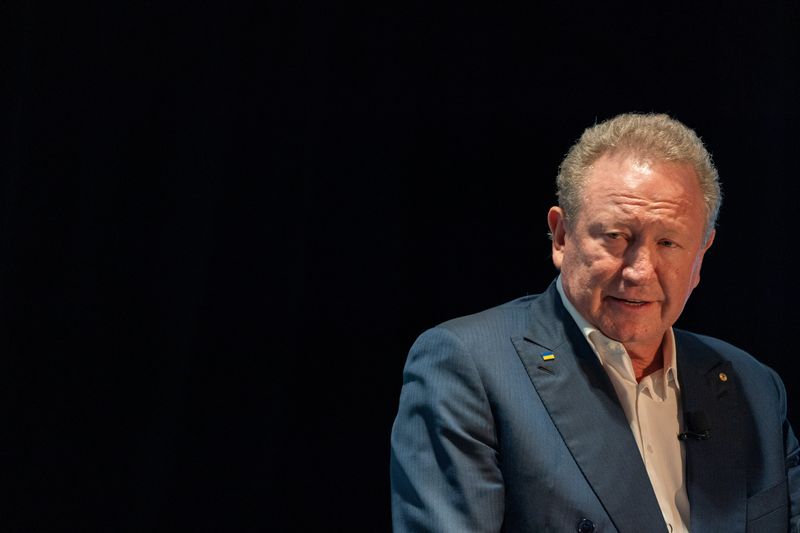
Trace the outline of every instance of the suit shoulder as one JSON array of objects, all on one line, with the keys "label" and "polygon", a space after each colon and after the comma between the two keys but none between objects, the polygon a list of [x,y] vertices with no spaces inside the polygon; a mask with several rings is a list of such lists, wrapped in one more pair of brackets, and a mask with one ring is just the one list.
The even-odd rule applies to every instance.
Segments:
[{"label": "suit shoulder", "polygon": [[489,331],[500,332],[507,334],[521,334],[528,322],[531,303],[541,295],[528,295],[479,312],[449,320],[438,325],[433,329],[445,329],[459,337],[466,339],[477,334],[481,335]]},{"label": "suit shoulder", "polygon": [[[449,320],[425,331],[416,340],[410,349],[407,366],[407,375],[409,369],[432,368],[445,369],[448,375],[454,373],[464,376],[468,376],[475,372],[482,376],[507,374],[505,370],[498,370],[519,361],[512,339],[524,335],[530,323],[531,305],[537,296],[526,296],[483,311]],[[418,374],[424,371],[415,370]]]},{"label": "suit shoulder", "polygon": [[685,340],[696,343],[717,354],[724,360],[731,362],[735,367],[745,371],[751,375],[756,374],[769,375],[770,378],[777,378],[777,374],[773,370],[746,351],[726,341],[713,337],[694,333],[683,330],[675,329],[675,334]]},{"label": "suit shoulder", "polygon": [[713,337],[675,328],[674,331],[677,337],[685,339],[690,339],[724,356],[729,357],[755,360],[752,355],[738,347],[724,340]]},{"label": "suit shoulder", "polygon": [[415,346],[438,339],[447,339],[466,348],[478,348],[506,341],[511,337],[524,335],[530,319],[530,307],[532,303],[540,295],[532,295],[519,298],[503,304],[475,313],[448,320],[423,332],[416,340]]}]

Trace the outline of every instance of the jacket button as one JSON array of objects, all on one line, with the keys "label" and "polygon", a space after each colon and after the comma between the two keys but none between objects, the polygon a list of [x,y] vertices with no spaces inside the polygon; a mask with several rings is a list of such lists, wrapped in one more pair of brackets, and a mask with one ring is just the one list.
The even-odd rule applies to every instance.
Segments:
[{"label": "jacket button", "polygon": [[589,533],[594,532],[596,527],[594,523],[590,520],[586,518],[582,518],[577,524],[577,528],[576,528],[579,533]]}]

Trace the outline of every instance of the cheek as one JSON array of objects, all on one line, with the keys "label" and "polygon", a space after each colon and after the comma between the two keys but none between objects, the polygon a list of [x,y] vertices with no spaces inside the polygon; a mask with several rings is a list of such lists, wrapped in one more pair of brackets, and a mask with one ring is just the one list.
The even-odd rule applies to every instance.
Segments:
[{"label": "cheek", "polygon": [[611,278],[621,269],[621,261],[617,258],[603,251],[599,253],[588,253],[581,256],[579,268],[584,272],[584,277],[595,280],[601,280]]},{"label": "cheek", "polygon": [[576,283],[575,289],[584,292],[591,292],[595,285],[614,277],[620,268],[621,260],[613,255],[605,248],[591,241],[581,243],[581,246],[576,246],[574,241],[567,243],[562,259],[561,273],[568,276]]},{"label": "cheek", "polygon": [[691,289],[694,289],[698,284],[700,280],[700,275],[702,263],[702,256],[697,258],[693,264],[691,278]]},{"label": "cheek", "polygon": [[602,250],[591,241],[585,239],[580,241],[572,240],[567,242],[564,251],[564,262],[568,262],[575,266],[590,266],[598,259],[602,258]]},{"label": "cheek", "polygon": [[600,295],[609,284],[611,279],[614,278],[614,269],[605,264],[601,261],[597,262],[585,262],[577,260],[573,257],[569,265],[562,268],[562,272],[569,281],[573,295],[582,299],[586,305],[599,299]]},{"label": "cheek", "polygon": [[662,283],[665,287],[665,290],[670,290],[674,292],[677,297],[679,292],[681,296],[688,297],[689,293],[696,287],[700,279],[700,271],[701,261],[697,259],[690,262],[685,261],[681,264],[673,265],[671,268],[665,269],[662,279]]}]

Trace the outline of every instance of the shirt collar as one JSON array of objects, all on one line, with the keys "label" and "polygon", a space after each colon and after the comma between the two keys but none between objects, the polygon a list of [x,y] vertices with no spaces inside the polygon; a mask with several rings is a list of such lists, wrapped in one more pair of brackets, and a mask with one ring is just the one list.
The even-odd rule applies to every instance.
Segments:
[{"label": "shirt collar", "polygon": [[[612,365],[617,367],[633,378],[633,368],[626,350],[622,344],[607,337],[600,330],[589,323],[577,310],[566,296],[563,289],[560,273],[555,284],[564,306],[577,325],[599,359],[602,365]],[[677,362],[674,332],[670,326],[665,335],[662,345],[664,364],[662,370],[664,383],[674,382],[677,390],[681,390],[677,377]],[[602,350],[598,350],[595,340],[604,346]]]}]

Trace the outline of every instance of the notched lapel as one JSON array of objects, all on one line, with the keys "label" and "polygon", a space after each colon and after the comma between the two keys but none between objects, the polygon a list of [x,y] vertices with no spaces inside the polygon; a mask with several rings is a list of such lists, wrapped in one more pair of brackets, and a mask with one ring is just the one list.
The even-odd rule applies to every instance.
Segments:
[{"label": "notched lapel", "polygon": [[[666,527],[639,451],[612,385],[598,359],[572,319],[563,307],[555,289],[552,285],[549,290],[531,304],[532,325],[527,336],[512,340],[536,390],[566,445],[618,531],[666,531]],[[542,358],[545,353],[552,353],[555,358],[548,360]],[[554,329],[553,323],[560,325]]]},{"label": "notched lapel", "polygon": [[730,363],[722,359],[718,354],[689,334],[676,330],[676,343],[682,407],[685,421],[689,412],[703,412],[708,420],[710,435],[708,440],[688,440],[684,442],[686,462],[686,481],[690,507],[692,531],[738,531],[746,521],[746,503],[747,495],[745,463],[745,435],[751,423],[737,408],[740,404],[738,378]]}]

